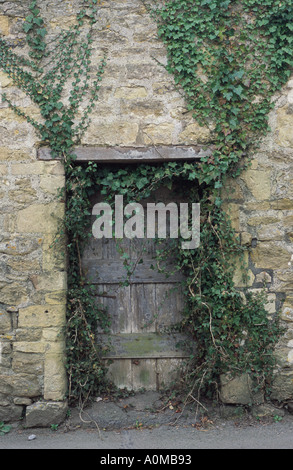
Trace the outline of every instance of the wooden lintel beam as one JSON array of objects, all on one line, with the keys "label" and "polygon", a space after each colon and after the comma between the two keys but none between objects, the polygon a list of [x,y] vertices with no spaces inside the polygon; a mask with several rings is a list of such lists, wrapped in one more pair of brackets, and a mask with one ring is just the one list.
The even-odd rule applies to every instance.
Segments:
[{"label": "wooden lintel beam", "polygon": [[[212,149],[204,149],[194,146],[167,146],[134,148],[126,147],[80,147],[76,147],[73,152],[76,156],[76,160],[81,162],[94,161],[107,163],[112,162],[123,163],[152,162],[183,160],[197,160],[209,155],[211,155]],[[51,149],[47,147],[41,147],[38,151],[38,158],[41,160],[52,160]]]}]

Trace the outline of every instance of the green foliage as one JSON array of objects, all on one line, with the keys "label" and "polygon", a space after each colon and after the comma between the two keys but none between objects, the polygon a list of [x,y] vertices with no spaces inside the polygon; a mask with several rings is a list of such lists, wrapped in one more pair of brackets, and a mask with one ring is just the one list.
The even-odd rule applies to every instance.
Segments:
[{"label": "green foliage", "polygon": [[292,1],[280,2],[273,0],[258,4],[252,1],[235,1],[172,0],[164,2],[163,6],[151,10],[153,16],[158,23],[158,33],[167,47],[168,61],[167,70],[174,75],[175,83],[183,90],[189,109],[194,112],[194,118],[203,124],[213,124],[216,143],[216,149],[212,162],[209,158],[202,167],[201,181],[207,182],[218,181],[223,173],[236,171],[235,164],[244,156],[252,142],[256,140],[260,132],[264,134],[268,129],[268,113],[272,108],[271,97],[289,78],[293,63],[292,40],[292,20],[293,10]]},{"label": "green foliage", "polygon": [[268,131],[268,113],[273,108],[272,97],[286,82],[292,73],[293,57],[292,47],[293,7],[292,0],[284,2],[268,0],[260,4],[256,1],[204,0],[168,0],[161,5],[148,4],[149,11],[158,24],[158,34],[166,45],[168,58],[167,69],[174,77],[177,88],[183,91],[189,109],[200,124],[213,127],[215,149],[212,157],[208,157],[196,168],[190,168],[190,175],[199,182],[206,196],[201,199],[201,208],[204,215],[201,227],[201,247],[194,253],[181,253],[181,269],[187,274],[187,306],[184,324],[193,334],[198,346],[198,351],[192,375],[202,389],[211,391],[218,382],[219,375],[227,371],[237,373],[247,371],[256,376],[261,386],[268,381],[273,369],[273,348],[280,334],[278,323],[269,321],[264,307],[265,295],[255,296],[246,292],[245,301],[233,284],[233,267],[236,254],[240,255],[242,250],[222,209],[221,190],[227,176],[238,176],[245,166],[245,158],[256,146],[260,137]]},{"label": "green foliage", "polygon": [[[163,4],[147,3],[150,13],[158,24],[158,34],[166,46],[168,58],[167,70],[173,75],[178,89],[184,94],[188,108],[200,124],[213,126],[214,153],[199,163],[168,162],[158,165],[136,165],[120,168],[91,163],[80,165],[75,163],[73,148],[80,140],[90,121],[90,115],[95,106],[106,59],[101,60],[95,79],[91,80],[92,33],[97,14],[97,0],[83,1],[76,26],[69,31],[62,31],[53,44],[46,42],[47,33],[36,2],[32,2],[24,26],[30,51],[28,59],[17,56],[1,38],[0,43],[0,66],[40,109],[42,120],[36,121],[14,106],[7,95],[3,96],[11,108],[35,127],[45,145],[49,145],[54,153],[63,157],[66,175],[66,213],[62,235],[67,236],[68,266],[67,363],[71,398],[85,399],[96,393],[105,382],[105,370],[102,360],[104,352],[94,339],[98,327],[107,332],[110,325],[107,316],[97,302],[95,289],[88,283],[81,266],[81,252],[88,240],[91,209],[90,198],[99,187],[110,202],[116,194],[122,194],[129,200],[140,200],[151,195],[154,190],[163,185],[184,192],[191,202],[201,202],[201,247],[197,250],[182,250],[179,245],[170,247],[178,268],[187,276],[184,285],[186,306],[181,329],[189,332],[198,348],[196,356],[191,356],[190,374],[186,376],[203,392],[211,393],[217,390],[219,375],[226,372],[239,373],[246,371],[254,375],[260,387],[269,382],[274,363],[273,350],[280,333],[277,321],[269,321],[264,305],[266,301],[264,295],[255,296],[248,292],[240,293],[233,283],[235,257],[241,258],[243,250],[222,207],[221,190],[228,176],[238,176],[246,164],[246,156],[257,145],[259,138],[268,131],[268,114],[272,107],[272,96],[287,80],[292,70],[292,1],[266,0],[260,4],[253,0],[166,0]],[[75,121],[79,107],[87,98],[87,104],[78,125]],[[158,262],[169,254],[158,249]],[[70,89],[68,101],[64,100],[64,91]],[[131,268],[125,258],[125,265],[130,273]]]},{"label": "green foliage", "polygon": [[[29,6],[32,14],[27,17],[24,26],[25,31],[29,28],[27,39],[30,49],[30,57],[38,60],[28,60],[13,53],[4,40],[0,40],[0,55],[1,67],[19,88],[23,90],[40,109],[42,120],[38,122],[13,105],[7,94],[3,94],[3,98],[17,114],[26,118],[36,129],[40,135],[44,144],[48,144],[56,155],[68,154],[70,149],[79,142],[81,137],[90,121],[90,114],[94,108],[98,95],[99,85],[106,61],[104,57],[98,67],[93,82],[90,87],[91,69],[92,37],[95,20],[92,16],[96,1],[91,2],[90,13],[84,10],[78,14],[79,22],[71,31],[63,31],[54,41],[54,47],[44,41],[45,35],[43,31],[42,35],[39,29],[35,30],[35,25],[43,24],[43,20],[39,17],[40,10],[36,8],[36,0]],[[87,97],[88,103],[81,120],[79,124],[75,124],[74,121],[78,108]],[[64,103],[65,89],[70,88],[68,104]],[[85,23],[86,17],[88,31],[84,33],[82,27]]]},{"label": "green foliage", "polygon": [[42,59],[45,53],[46,49],[46,43],[44,40],[47,32],[44,26],[44,22],[40,15],[40,11],[37,6],[37,2],[38,1],[34,0],[29,7],[31,13],[25,20],[23,27],[23,29],[26,34],[26,38],[27,42],[30,47],[30,52],[29,54],[32,59],[38,60]]},{"label": "green foliage", "polygon": [[12,427],[10,425],[6,425],[2,422],[0,422],[0,437],[5,435],[9,433],[10,432]]}]

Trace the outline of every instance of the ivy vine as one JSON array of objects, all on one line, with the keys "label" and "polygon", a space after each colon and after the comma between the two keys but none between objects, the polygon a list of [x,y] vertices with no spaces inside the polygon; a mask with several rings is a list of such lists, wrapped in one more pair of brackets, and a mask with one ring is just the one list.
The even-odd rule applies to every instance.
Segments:
[{"label": "ivy vine", "polygon": [[[158,23],[158,34],[167,48],[167,69],[174,77],[176,85],[185,98],[188,108],[199,123],[213,129],[213,153],[199,163],[181,162],[165,162],[159,165],[143,164],[120,168],[100,165],[96,163],[78,164],[75,160],[74,151],[88,125],[98,97],[99,85],[106,63],[106,57],[102,59],[94,79],[91,63],[93,32],[97,16],[98,0],[82,1],[76,24],[70,31],[62,31],[52,44],[46,40],[47,32],[36,1],[32,2],[24,26],[30,57],[16,55],[4,40],[0,39],[0,66],[40,109],[41,118],[38,122],[13,105],[6,93],[3,97],[11,108],[36,128],[43,143],[50,146],[54,154],[63,157],[66,176],[65,194],[66,210],[63,233],[67,238],[68,265],[67,358],[69,382],[69,397],[85,399],[98,392],[107,383],[102,347],[95,340],[97,328],[109,330],[111,321],[96,302],[94,288],[88,283],[81,266],[82,251],[90,236],[89,223],[91,212],[90,197],[100,188],[109,201],[116,194],[123,194],[129,200],[142,200],[162,185],[174,188],[183,188],[191,202],[201,202],[201,247],[196,250],[182,250],[179,243],[171,248],[177,266],[185,275],[184,289],[186,304],[180,329],[189,332],[197,346],[197,354],[190,357],[188,382],[200,392],[212,395],[217,392],[220,375],[227,372],[236,374],[247,372],[253,376],[260,387],[269,386],[274,366],[274,348],[281,332],[277,319],[269,320],[265,307],[266,300],[263,294],[257,295],[237,289],[233,282],[235,257],[241,257],[244,251],[223,208],[221,192],[228,176],[237,177],[246,165],[248,157],[259,142],[259,138],[268,132],[268,114],[273,106],[273,96],[286,82],[292,72],[293,57],[292,53],[293,1],[265,0],[260,4],[254,0],[167,0],[163,3],[145,2],[150,15]],[[88,99],[82,119],[76,124],[77,110]],[[68,100],[64,100],[64,93],[71,84]],[[158,260],[168,255],[158,251]]]}]

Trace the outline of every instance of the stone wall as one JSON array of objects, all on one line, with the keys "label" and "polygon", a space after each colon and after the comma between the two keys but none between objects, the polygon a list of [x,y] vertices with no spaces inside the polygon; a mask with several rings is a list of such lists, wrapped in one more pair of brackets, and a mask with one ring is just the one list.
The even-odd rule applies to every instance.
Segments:
[{"label": "stone wall", "polygon": [[[40,162],[37,157],[38,138],[33,128],[21,118],[15,116],[5,103],[0,103],[0,222],[0,277],[0,421],[14,420],[26,416],[27,423],[35,423],[31,416],[44,414],[45,405],[51,407],[57,422],[56,409],[64,417],[66,386],[63,328],[65,324],[66,292],[66,261],[64,257],[62,243],[53,244],[64,213],[64,205],[57,197],[58,190],[64,183],[63,165],[58,161]],[[212,128],[198,126],[187,111],[183,96],[176,90],[172,77],[165,72],[166,55],[164,47],[157,38],[156,26],[149,17],[140,0],[109,0],[101,4],[100,20],[96,27],[93,57],[93,63],[97,65],[105,50],[108,54],[108,63],[101,83],[100,98],[90,126],[83,139],[83,146],[104,146],[141,147],[157,145],[203,145],[212,142]],[[232,199],[227,202],[236,230],[241,233],[242,243],[250,247],[247,261],[250,272],[250,289],[260,289],[265,278],[269,294],[268,315],[279,310],[287,331],[277,350],[279,369],[272,396],[280,401],[293,399],[293,278],[292,274],[293,236],[293,81],[276,98],[276,108],[270,115],[272,131],[252,160],[252,167],[237,181],[230,182],[227,189],[235,188]],[[25,39],[21,27],[31,1],[0,1],[0,33],[20,53]],[[44,0],[40,5],[47,24],[48,34],[53,38],[63,27],[70,28],[75,22],[78,1]],[[34,117],[38,117],[38,111],[24,94],[18,90],[4,73],[0,72],[1,87],[13,98],[14,102]],[[235,281],[241,286],[240,276],[236,273]]]},{"label": "stone wall", "polygon": [[[250,279],[247,287],[254,291],[266,288],[268,295],[268,302],[267,309],[270,316],[278,312],[287,331],[277,347],[276,352],[278,363],[277,375],[273,388],[272,398],[281,401],[285,401],[293,397],[293,246],[293,184],[293,79],[287,85],[275,98],[275,109],[270,115],[270,121],[271,133],[263,139],[258,152],[252,156],[251,167],[236,181],[231,181],[228,189],[230,194],[226,204],[229,209],[235,230],[241,234],[242,245],[247,246],[247,263]],[[240,272],[236,272],[235,277],[236,284],[240,287],[244,286],[241,280]],[[231,188],[235,189],[231,196]]]}]

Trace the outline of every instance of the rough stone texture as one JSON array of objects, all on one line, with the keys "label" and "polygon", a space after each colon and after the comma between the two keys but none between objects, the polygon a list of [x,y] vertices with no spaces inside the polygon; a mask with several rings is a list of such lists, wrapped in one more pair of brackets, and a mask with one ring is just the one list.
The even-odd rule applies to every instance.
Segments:
[{"label": "rough stone texture", "polygon": [[262,392],[253,393],[253,382],[248,374],[243,374],[237,377],[233,378],[226,375],[221,377],[221,390],[220,397],[221,401],[225,404],[232,405],[245,405],[260,404],[264,402],[264,397]]},{"label": "rough stone texture", "polygon": [[[64,214],[64,204],[57,199],[57,190],[64,185],[64,171],[61,163],[55,161],[41,162],[37,160],[37,151],[38,139],[34,130],[23,118],[17,117],[0,99],[0,225],[0,343],[1,347],[0,362],[0,421],[11,421],[20,419],[23,415],[25,408],[41,397],[63,403],[66,392],[66,380],[64,366],[64,339],[62,333],[65,321],[66,283],[65,261],[62,256],[63,246],[52,246]],[[23,18],[27,15],[29,2],[0,2],[0,33],[12,43],[23,39],[21,28]],[[38,118],[38,111],[26,95],[13,86],[12,80],[1,71],[0,76],[0,91],[5,90],[12,98],[15,104],[32,117]]]},{"label": "rough stone texture", "polygon": [[[66,384],[64,361],[64,339],[61,334],[65,321],[66,285],[66,268],[62,245],[52,245],[64,214],[64,206],[57,198],[57,191],[64,183],[64,172],[60,161],[37,161],[38,138],[32,126],[9,110],[6,104],[0,101],[0,339],[2,345],[0,367],[0,421],[18,420],[26,406],[28,424],[38,414],[39,424],[52,423],[53,409],[62,415]],[[195,123],[181,94],[176,90],[173,79],[158,62],[166,65],[166,52],[156,33],[156,26],[150,18],[140,0],[111,0],[99,4],[100,16],[95,30],[93,63],[98,64],[104,51],[108,50],[108,61],[101,85],[99,101],[92,117],[92,122],[80,145],[139,147],[159,145],[209,145],[213,140],[213,125],[202,128]],[[277,350],[278,361],[273,389],[273,399],[287,401],[293,398],[293,356],[292,352],[293,326],[293,126],[292,118],[293,84],[292,78],[274,99],[276,107],[270,114],[271,133],[263,140],[258,152],[252,156],[251,166],[239,179],[227,182],[225,191],[234,229],[241,235],[242,244],[248,249],[246,262],[250,273],[249,288],[258,292],[265,280],[269,296],[268,315],[273,316],[278,312],[287,331]],[[24,37],[21,27],[23,20],[28,13],[29,0],[18,2],[0,2],[0,34],[12,44],[22,45]],[[77,0],[69,2],[44,0],[40,4],[43,16],[46,20],[49,39],[76,23]],[[11,79],[0,71],[0,85],[21,109],[37,119],[38,111],[28,97],[14,86]],[[243,281],[238,271],[234,280],[239,287],[243,287]],[[40,398],[49,402],[36,405],[30,403]],[[62,403],[55,407],[50,401]]]},{"label": "rough stone texture", "polygon": [[67,411],[68,407],[66,402],[37,402],[33,404],[26,407],[26,411],[25,420],[25,425],[27,428],[38,427],[49,427],[52,425],[57,425],[63,422],[66,416]]},{"label": "rough stone texture", "polygon": [[[230,209],[232,224],[235,229],[241,236],[242,245],[246,247],[248,259],[246,263],[249,270],[250,279],[246,286],[256,292],[262,288],[266,288],[268,295],[267,311],[270,318],[279,315],[283,325],[288,331],[276,349],[276,356],[277,362],[273,387],[272,398],[281,402],[293,398],[293,354],[288,337],[292,331],[293,313],[293,252],[292,237],[293,215],[293,195],[292,191],[293,173],[292,115],[291,114],[292,79],[275,98],[275,109],[270,114],[270,123],[272,131],[262,142],[258,152],[253,156],[250,168],[246,171],[235,181],[225,189],[226,207]],[[243,287],[243,282],[237,271],[234,281],[238,287]],[[233,190],[228,194],[229,189]]]}]

